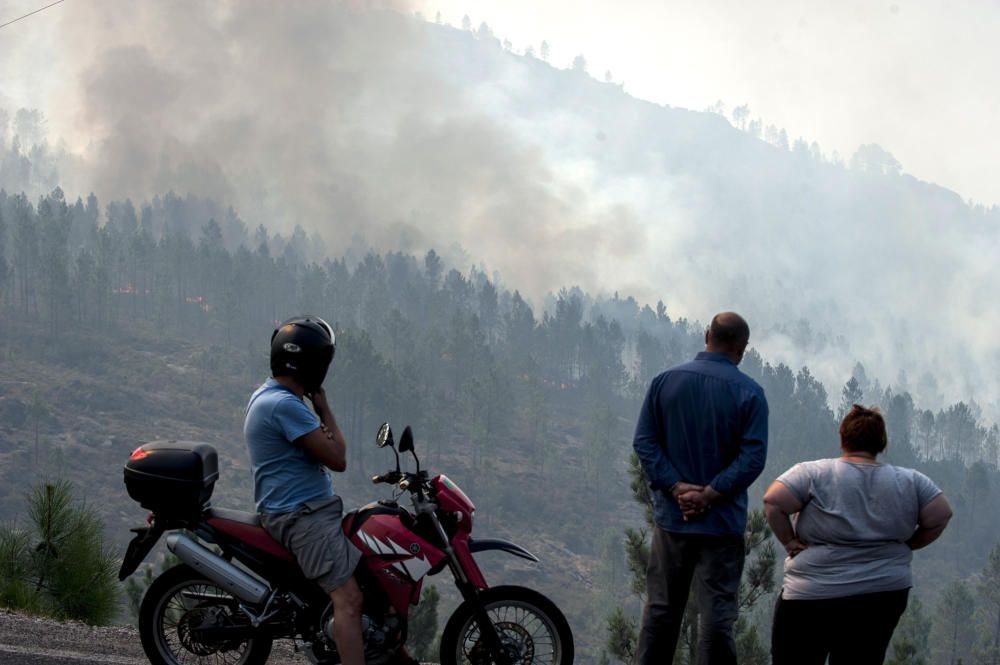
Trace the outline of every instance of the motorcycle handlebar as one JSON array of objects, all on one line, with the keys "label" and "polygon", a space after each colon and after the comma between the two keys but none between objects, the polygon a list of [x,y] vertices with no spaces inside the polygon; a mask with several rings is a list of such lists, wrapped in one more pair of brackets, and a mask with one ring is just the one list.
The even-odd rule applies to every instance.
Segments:
[{"label": "motorcycle handlebar", "polygon": [[391,471],[380,475],[376,475],[372,477],[372,483],[377,484],[382,483],[393,484],[397,483],[402,477],[402,473],[395,471]]},{"label": "motorcycle handlebar", "polygon": [[420,472],[420,474],[391,470],[383,474],[373,476],[372,479],[373,484],[378,484],[382,483],[389,484],[398,484],[405,480],[408,486],[406,487],[401,486],[402,489],[408,489],[410,484],[422,486],[427,480],[427,476],[426,472]]}]

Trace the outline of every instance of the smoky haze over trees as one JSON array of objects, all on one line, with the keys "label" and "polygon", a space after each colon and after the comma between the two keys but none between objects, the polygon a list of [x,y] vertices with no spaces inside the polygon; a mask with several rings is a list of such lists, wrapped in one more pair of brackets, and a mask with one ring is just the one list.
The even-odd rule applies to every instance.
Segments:
[{"label": "smoky haze over trees", "polygon": [[[771,407],[772,452],[758,488],[797,461],[837,454],[836,415],[855,401],[882,407],[890,430],[889,461],[923,469],[947,491],[957,514],[941,542],[917,555],[915,570],[923,614],[913,609],[897,653],[938,663],[992,661],[999,609],[991,586],[999,506],[997,408],[995,316],[983,300],[995,277],[998,210],[965,204],[956,194],[908,176],[888,151],[872,144],[841,158],[766,122],[745,105],[697,112],[643,103],[586,74],[586,54],[555,69],[547,42],[538,43],[538,57],[520,56],[478,20],[459,31],[390,12],[359,12],[328,3],[297,3],[295,12],[252,3],[178,7],[156,4],[65,6],[60,33],[74,60],[58,97],[67,135],[53,136],[43,114],[12,110],[0,117],[0,517],[13,517],[31,480],[54,475],[69,478],[92,494],[115,538],[124,540],[139,511],[122,492],[119,467],[138,441],[170,437],[209,439],[226,460],[215,503],[249,508],[249,472],[239,430],[246,398],[267,373],[265,341],[277,320],[311,310],[337,324],[339,348],[327,388],[352,447],[350,471],[337,487],[351,506],[373,498],[368,477],[389,462],[369,444],[381,420],[413,424],[427,464],[458,480],[480,508],[479,529],[518,540],[543,557],[541,569],[490,561],[496,579],[539,585],[567,610],[587,663],[601,659],[608,611],[619,606],[623,623],[638,613],[630,572],[643,519],[629,489],[630,438],[641,396],[653,375],[701,349],[702,319],[731,305],[748,316],[755,333],[744,368],[765,387]],[[767,596],[742,618],[746,645],[767,640]]]},{"label": "smoky haze over trees", "polygon": [[[219,447],[226,465],[215,500],[220,505],[249,508],[251,484],[240,429],[244,400],[267,373],[266,340],[276,321],[294,311],[326,312],[337,325],[339,348],[327,387],[352,448],[350,469],[337,487],[351,505],[371,499],[369,477],[390,462],[369,444],[381,420],[413,424],[427,466],[450,473],[469,492],[480,508],[479,529],[525,542],[548,562],[540,569],[518,566],[492,570],[497,577],[538,584],[566,608],[589,659],[600,657],[608,608],[620,606],[619,626],[639,611],[628,572],[640,558],[642,511],[632,502],[628,461],[631,431],[645,387],[656,373],[701,349],[703,327],[672,315],[664,304],[646,305],[624,296],[599,297],[575,287],[560,289],[545,308],[535,308],[500,276],[455,269],[432,250],[423,255],[365,253],[312,262],[305,232],[278,237],[261,226],[251,232],[234,211],[204,199],[167,194],[147,202],[79,200],[69,203],[59,188],[37,200],[0,191],[0,237],[8,266],[3,282],[0,409],[3,425],[3,515],[11,517],[29,480],[56,473],[83,485],[119,531],[109,534],[123,540],[138,513],[121,489],[119,466],[137,441],[181,436],[208,439]],[[998,608],[988,579],[998,551],[993,517],[999,509],[996,426],[985,425],[965,402],[929,411],[902,388],[883,386],[859,364],[843,386],[841,400],[881,405],[890,430],[889,461],[920,468],[940,483],[956,506],[956,516],[942,540],[916,556],[917,589],[936,631],[946,635],[960,629],[973,637],[952,640],[956,652],[987,653]],[[772,440],[765,482],[799,460],[836,455],[837,422],[828,393],[807,367],[793,369],[751,351],[742,366],[764,386],[770,400]],[[763,597],[748,605],[741,629],[745,648],[759,657],[766,641],[770,587],[762,584]],[[588,519],[569,520],[586,496]],[[964,601],[956,604],[953,586],[964,583]]]},{"label": "smoky haze over trees", "polygon": [[673,311],[700,319],[731,303],[756,322],[759,348],[792,365],[807,364],[832,393],[857,359],[885,382],[906,371],[907,388],[933,409],[957,400],[973,401],[996,421],[1000,385],[992,368],[1000,356],[999,313],[983,305],[980,295],[992,288],[998,209],[968,204],[957,194],[907,175],[889,150],[867,143],[848,155],[827,154],[809,137],[790,136],[742,103],[732,107],[728,117],[645,103],[584,73],[585,53],[564,72],[547,63],[547,43],[534,44],[542,58],[519,55],[477,17],[463,30],[388,11],[360,11],[316,0],[283,12],[265,1],[185,6],[157,3],[63,7],[49,19],[58,27],[54,57],[63,72],[48,115],[60,117],[52,143],[68,141],[58,184],[68,191],[148,199],[172,190],[233,205],[252,228],[261,223],[286,235],[298,224],[338,255],[350,248],[425,252],[432,247],[459,266],[474,261],[520,279],[519,289],[534,303],[566,282],[605,294],[619,290],[653,303],[669,284]]}]

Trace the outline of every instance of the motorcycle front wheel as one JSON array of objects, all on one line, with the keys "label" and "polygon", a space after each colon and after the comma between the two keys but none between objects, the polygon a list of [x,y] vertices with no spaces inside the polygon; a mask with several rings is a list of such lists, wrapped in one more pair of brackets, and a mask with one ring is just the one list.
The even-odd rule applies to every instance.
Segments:
[{"label": "motorcycle front wheel", "polygon": [[[499,637],[508,661],[514,665],[572,665],[574,657],[573,637],[568,623],[560,610],[545,596],[530,589],[514,586],[499,586],[484,591],[479,597]],[[440,656],[440,665],[489,665],[493,659],[481,638],[479,626],[474,619],[475,606],[472,601],[465,601],[451,616],[442,634]]]},{"label": "motorcycle front wheel", "polygon": [[258,635],[251,638],[207,641],[198,637],[200,628],[235,626],[246,620],[238,612],[238,601],[230,594],[183,563],[166,571],[151,584],[142,601],[139,614],[139,633],[144,650],[152,665],[263,665],[268,659],[272,644],[270,639]]}]

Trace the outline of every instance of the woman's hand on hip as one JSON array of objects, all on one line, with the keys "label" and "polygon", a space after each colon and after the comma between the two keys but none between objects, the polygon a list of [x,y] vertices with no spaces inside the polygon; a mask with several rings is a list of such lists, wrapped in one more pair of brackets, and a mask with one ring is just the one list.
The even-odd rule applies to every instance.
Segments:
[{"label": "woman's hand on hip", "polygon": [[794,538],[783,544],[786,552],[789,558],[793,558],[809,547],[796,538]]}]

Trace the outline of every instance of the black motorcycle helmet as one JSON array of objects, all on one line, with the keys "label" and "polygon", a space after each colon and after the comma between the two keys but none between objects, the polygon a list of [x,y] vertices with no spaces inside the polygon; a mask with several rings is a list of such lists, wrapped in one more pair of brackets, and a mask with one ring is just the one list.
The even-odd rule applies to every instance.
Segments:
[{"label": "black motorcycle helmet", "polygon": [[304,315],[291,318],[285,321],[272,333],[270,357],[271,372],[274,377],[291,376],[299,380],[310,393],[321,387],[335,353],[335,335],[330,325],[321,318],[311,315]]}]

